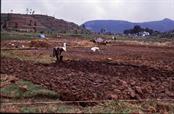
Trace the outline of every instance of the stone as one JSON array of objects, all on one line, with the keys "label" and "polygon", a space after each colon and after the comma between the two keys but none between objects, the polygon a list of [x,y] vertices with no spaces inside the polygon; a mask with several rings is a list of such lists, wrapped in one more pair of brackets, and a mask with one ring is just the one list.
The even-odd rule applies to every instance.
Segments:
[{"label": "stone", "polygon": [[133,86],[137,83],[133,80],[131,80],[130,85]]},{"label": "stone", "polygon": [[114,89],[113,91],[117,93],[118,93],[122,92],[118,89]]},{"label": "stone", "polygon": [[143,94],[143,92],[141,88],[142,87],[135,86],[135,90],[138,92],[136,93]]},{"label": "stone", "polygon": [[168,96],[173,97],[174,97],[174,92],[172,92],[168,90],[165,91],[165,92]]},{"label": "stone", "polygon": [[128,88],[128,94],[133,98],[135,98],[136,95],[134,90],[132,88]]},{"label": "stone", "polygon": [[22,92],[26,92],[28,90],[27,85],[23,85],[25,86],[19,86],[19,87]]},{"label": "stone", "polygon": [[108,97],[108,99],[113,100],[117,100],[118,98],[119,97],[115,94],[109,94]]},{"label": "stone", "polygon": [[128,85],[126,81],[119,79],[119,81],[124,87],[128,87]]}]

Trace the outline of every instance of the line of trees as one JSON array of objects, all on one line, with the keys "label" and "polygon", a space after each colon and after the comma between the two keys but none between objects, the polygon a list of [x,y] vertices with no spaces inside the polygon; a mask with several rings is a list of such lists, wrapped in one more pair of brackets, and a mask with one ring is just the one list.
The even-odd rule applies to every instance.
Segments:
[{"label": "line of trees", "polygon": [[[35,10],[27,8],[26,9],[26,13],[27,15],[30,14],[32,15],[35,14]],[[12,9],[11,8],[10,13],[13,13],[15,11]]]},{"label": "line of trees", "polygon": [[135,25],[133,29],[130,29],[124,30],[124,34],[136,34],[140,32],[145,32],[143,31],[148,32],[151,34],[155,33],[153,32],[157,32],[159,31],[155,31],[151,29],[147,28],[143,29],[145,28],[141,28],[141,26],[137,25]]},{"label": "line of trees", "polygon": [[30,14],[32,15],[36,12],[32,9],[26,8],[26,14]]}]

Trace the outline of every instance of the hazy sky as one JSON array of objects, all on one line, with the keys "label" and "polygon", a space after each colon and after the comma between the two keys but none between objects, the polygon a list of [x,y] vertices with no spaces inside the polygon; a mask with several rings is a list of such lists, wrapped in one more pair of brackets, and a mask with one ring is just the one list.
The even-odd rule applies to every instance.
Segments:
[{"label": "hazy sky", "polygon": [[126,20],[134,22],[139,22],[156,20],[160,20],[164,18],[169,18],[174,20],[174,0],[1,0],[1,12],[5,13],[9,12],[12,8],[14,13],[26,13],[26,8],[33,9],[37,13],[46,14],[52,16],[54,16],[59,19],[65,19],[63,20],[74,22],[78,24],[81,24],[86,21],[93,20],[101,19],[108,20]]}]

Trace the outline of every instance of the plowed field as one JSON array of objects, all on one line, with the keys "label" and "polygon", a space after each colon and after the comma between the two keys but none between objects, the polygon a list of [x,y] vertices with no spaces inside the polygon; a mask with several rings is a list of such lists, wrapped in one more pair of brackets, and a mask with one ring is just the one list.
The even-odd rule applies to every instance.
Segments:
[{"label": "plowed field", "polygon": [[[15,59],[6,58],[6,57],[1,58],[1,74],[12,74],[20,78],[25,79],[44,86],[50,89],[55,91],[60,94],[60,99],[63,100],[79,101],[80,100],[98,100],[121,99],[162,99],[174,99],[174,47],[157,47],[153,46],[131,45],[123,45],[115,43],[108,45],[104,46],[100,46],[101,51],[94,53],[90,52],[90,48],[83,45],[76,47],[72,47],[73,44],[69,44],[68,51],[63,56],[70,58],[75,58],[77,59],[66,60],[63,62],[58,64],[52,63],[49,64],[35,63],[31,61],[22,61]],[[42,50],[37,52],[35,51],[21,50],[21,53],[25,53],[30,54],[34,56],[40,53],[45,54],[50,54],[51,47],[50,49]]]}]

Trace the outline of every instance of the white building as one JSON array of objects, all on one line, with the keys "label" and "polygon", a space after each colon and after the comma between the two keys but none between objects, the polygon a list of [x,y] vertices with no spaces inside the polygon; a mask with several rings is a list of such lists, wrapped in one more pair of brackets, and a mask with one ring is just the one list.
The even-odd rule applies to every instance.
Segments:
[{"label": "white building", "polygon": [[143,32],[139,32],[138,34],[143,37],[151,35],[149,34],[151,33],[144,31]]}]

